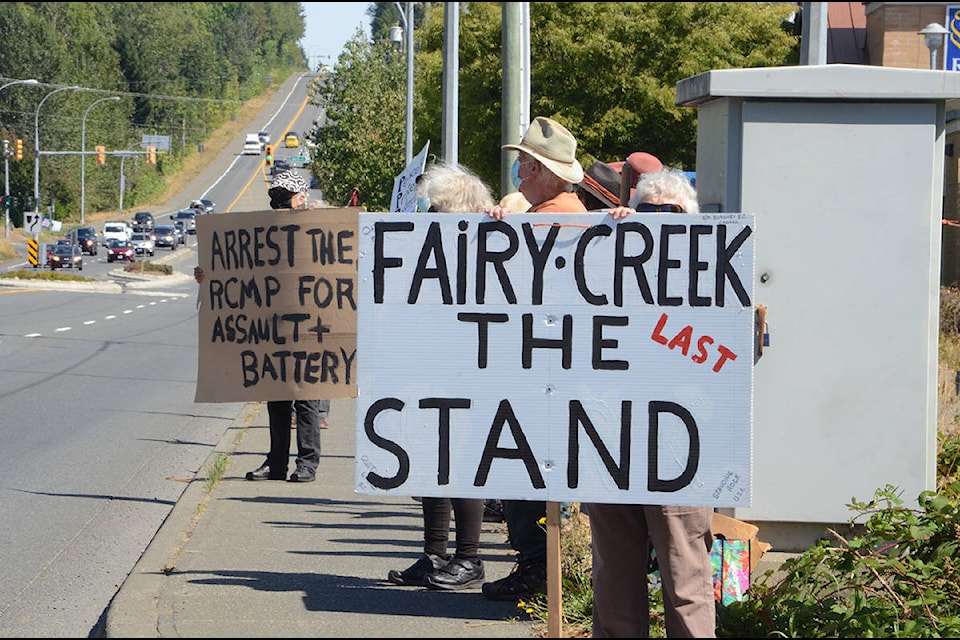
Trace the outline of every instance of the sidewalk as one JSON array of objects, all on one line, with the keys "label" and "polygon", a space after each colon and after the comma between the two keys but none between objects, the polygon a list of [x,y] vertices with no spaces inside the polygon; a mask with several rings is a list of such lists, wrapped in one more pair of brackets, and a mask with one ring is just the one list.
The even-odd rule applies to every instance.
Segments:
[{"label": "sidewalk", "polygon": [[[534,623],[521,617],[514,603],[487,601],[477,588],[452,593],[394,586],[385,581],[388,570],[407,568],[422,551],[422,518],[419,503],[410,498],[378,498],[354,493],[354,399],[332,401],[328,429],[321,432],[323,452],[316,482],[305,484],[275,481],[249,482],[243,476],[263,462],[269,443],[265,404],[255,403],[227,431],[197,477],[193,479],[106,611],[106,637],[449,637],[470,638],[537,637]],[[480,546],[488,582],[507,575],[513,567],[513,554],[506,542],[504,524],[485,523]],[[205,478],[218,455],[229,454],[225,475],[210,495],[206,495]]]}]

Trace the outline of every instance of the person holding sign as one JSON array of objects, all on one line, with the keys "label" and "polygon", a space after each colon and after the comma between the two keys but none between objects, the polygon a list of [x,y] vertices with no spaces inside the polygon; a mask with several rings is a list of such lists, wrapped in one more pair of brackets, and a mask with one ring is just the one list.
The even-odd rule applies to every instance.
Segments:
[{"label": "person holding sign", "polygon": [[[330,400],[299,400],[267,401],[270,435],[270,450],[264,463],[256,469],[247,473],[245,478],[252,481],[269,480],[285,480],[303,483],[314,481],[319,463],[321,448],[320,428],[326,428],[326,421],[330,408]],[[308,200],[308,186],[306,180],[292,169],[275,175],[268,191],[271,209],[279,210],[305,209],[310,207]],[[296,469],[287,479],[287,474],[290,452],[292,425],[296,418],[297,446]],[[194,268],[194,277],[198,283],[203,283],[204,273],[199,265]]]},{"label": "person holding sign", "polygon": [[[424,551],[420,558],[406,570],[389,570],[388,579],[393,585],[424,586],[436,590],[460,590],[481,582],[485,576],[482,562],[479,558],[479,548],[484,510],[484,500],[477,498],[441,498],[421,497],[424,526]],[[419,203],[428,211],[459,213],[481,212],[493,205],[493,198],[489,188],[475,175],[464,167],[450,164],[435,164],[419,177],[416,189]],[[452,557],[447,554],[451,510],[453,511],[456,531],[456,550]]]},{"label": "person holding sign", "polygon": [[[577,186],[584,179],[584,171],[576,157],[577,141],[567,129],[554,120],[542,116],[534,119],[519,144],[505,144],[500,149],[519,151],[519,191],[530,204],[529,213],[546,212],[580,213],[588,211],[576,193]],[[546,516],[546,503],[542,501],[502,500],[503,514],[507,525],[509,543],[518,552],[517,563],[512,572],[499,580],[483,584],[482,591],[486,598],[499,601],[516,600],[544,592],[546,588],[547,570],[546,564],[547,546],[546,532],[540,523]],[[512,210],[500,204],[484,211],[491,217],[501,221]]]},{"label": "person holding sign", "polygon": [[[593,637],[649,637],[648,562],[648,537],[653,543],[661,577],[666,633],[669,638],[715,638],[715,605],[712,568],[709,556],[713,541],[712,527],[713,507],[588,503],[585,510],[589,515],[592,540]],[[637,212],[699,213],[696,191],[682,171],[666,169],[642,175],[628,206],[615,207],[610,213],[616,220]]]}]

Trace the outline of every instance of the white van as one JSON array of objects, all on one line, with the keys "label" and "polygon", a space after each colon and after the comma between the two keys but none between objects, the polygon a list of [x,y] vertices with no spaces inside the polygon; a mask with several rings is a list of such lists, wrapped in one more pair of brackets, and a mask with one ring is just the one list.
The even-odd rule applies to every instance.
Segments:
[{"label": "white van", "polygon": [[258,155],[261,153],[263,145],[257,133],[247,133],[245,139],[243,150],[243,155],[251,154]]},{"label": "white van", "polygon": [[133,232],[132,228],[126,221],[114,222],[104,222],[101,240],[103,245],[107,244],[108,240],[114,238],[126,241],[131,239]]}]

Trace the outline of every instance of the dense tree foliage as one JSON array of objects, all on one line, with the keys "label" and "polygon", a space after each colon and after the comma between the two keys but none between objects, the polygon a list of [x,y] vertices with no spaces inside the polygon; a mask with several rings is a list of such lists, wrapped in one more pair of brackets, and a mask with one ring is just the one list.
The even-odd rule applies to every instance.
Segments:
[{"label": "dense tree foliage", "polygon": [[[157,166],[146,165],[141,156],[132,156],[123,164],[126,183],[125,205],[133,206],[154,196],[164,174],[177,170],[186,154],[194,153],[212,132],[229,118],[239,103],[264,92],[269,75],[285,76],[290,68],[304,66],[303,54],[298,43],[306,30],[299,2],[135,2],[20,2],[0,4],[0,32],[7,34],[7,44],[0,53],[0,84],[32,78],[41,82],[36,86],[15,86],[0,93],[0,126],[4,140],[24,139],[24,162],[10,162],[11,193],[19,197],[12,214],[17,225],[22,211],[32,209],[35,124],[40,132],[40,150],[80,151],[84,115],[97,99],[119,95],[120,101],[105,101],[87,113],[85,142],[89,153],[98,143],[110,150],[139,150],[143,134],[170,136],[170,153],[160,154]],[[41,155],[40,209],[45,213],[55,206],[59,219],[80,210],[80,155]],[[88,155],[85,185],[87,210],[116,208],[121,160],[111,155],[105,166],[97,168]],[[38,117],[37,106],[54,88],[78,85],[81,90],[60,91],[45,101]]]},{"label": "dense tree foliage", "polygon": [[[669,165],[692,170],[695,164],[696,109],[675,106],[676,82],[713,69],[793,65],[799,60],[799,39],[788,19],[796,9],[795,3],[682,2],[678,3],[642,2],[618,3],[530,2],[530,118],[545,114],[565,124],[578,139],[580,161],[586,166],[595,160],[621,160],[637,149],[652,152]],[[401,166],[404,154],[405,60],[400,56],[379,53],[359,36],[333,69],[338,79],[315,97],[339,116],[334,127],[354,127],[354,120],[343,115],[349,112],[378,128],[378,134],[362,138],[342,130],[316,132],[322,150],[316,172],[326,190],[340,194],[348,185],[337,185],[333,177],[361,171],[351,165]],[[502,3],[460,3],[458,36],[458,161],[474,169],[495,191],[500,189],[502,86]],[[444,2],[415,3],[414,154],[428,142],[437,156],[442,148]],[[376,3],[371,8],[373,41],[383,41],[390,26],[401,23],[395,3]],[[379,184],[362,193],[367,209],[388,208],[394,172],[381,175]],[[351,147],[334,152],[323,146],[350,139]],[[382,93],[392,91],[397,99],[388,100]],[[362,86],[342,88],[359,80]],[[362,79],[376,79],[363,87]]]}]

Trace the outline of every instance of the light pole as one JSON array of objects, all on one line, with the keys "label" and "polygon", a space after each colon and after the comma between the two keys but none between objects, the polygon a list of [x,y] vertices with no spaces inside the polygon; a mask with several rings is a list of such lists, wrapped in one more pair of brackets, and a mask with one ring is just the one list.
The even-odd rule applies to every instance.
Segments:
[{"label": "light pole", "polygon": [[[9,184],[9,153],[8,142],[4,139],[3,146],[5,177],[5,182],[4,195],[9,196],[10,187]],[[38,84],[38,79],[26,79],[24,80],[15,80],[0,86],[0,91],[8,87],[21,84],[30,85]],[[5,238],[9,238],[10,233],[9,216],[9,206],[5,206]]]},{"label": "light pole", "polygon": [[[414,70],[413,55],[414,51],[413,42],[413,2],[405,2],[406,9],[401,8],[400,3],[395,3],[400,13],[406,37],[406,105],[405,128],[405,167],[412,162],[413,154],[413,102]],[[391,27],[391,39],[394,39],[394,29]]]},{"label": "light pole", "polygon": [[39,215],[40,208],[39,189],[40,146],[39,141],[39,116],[41,107],[48,98],[61,91],[72,90],[79,90],[80,86],[71,86],[67,87],[62,87],[55,89],[46,95],[38,104],[35,114],[34,151],[35,156],[34,163],[34,211]]},{"label": "light pole", "polygon": [[81,226],[85,224],[85,163],[86,159],[85,136],[85,129],[87,116],[90,111],[96,104],[107,101],[116,101],[120,100],[120,96],[111,96],[96,100],[87,108],[82,118],[81,167],[81,195],[80,222]]},{"label": "light pole", "polygon": [[930,70],[937,70],[937,50],[943,46],[944,38],[949,32],[946,28],[937,23],[931,23],[916,33],[924,35],[924,42],[930,53]]}]

